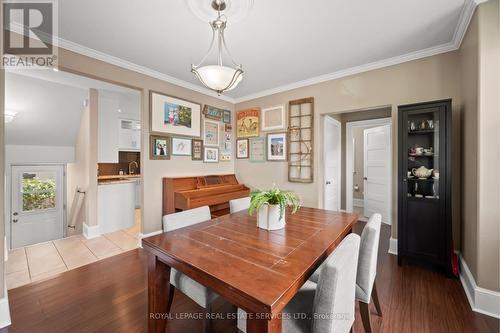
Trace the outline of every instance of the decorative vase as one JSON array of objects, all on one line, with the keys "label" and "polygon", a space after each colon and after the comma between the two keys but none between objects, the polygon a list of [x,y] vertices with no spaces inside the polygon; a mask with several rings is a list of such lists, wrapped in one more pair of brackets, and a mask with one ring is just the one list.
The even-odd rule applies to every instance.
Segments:
[{"label": "decorative vase", "polygon": [[275,205],[265,204],[259,209],[257,217],[257,227],[268,230],[277,230],[281,229],[285,227],[285,214],[280,220],[280,205]]}]

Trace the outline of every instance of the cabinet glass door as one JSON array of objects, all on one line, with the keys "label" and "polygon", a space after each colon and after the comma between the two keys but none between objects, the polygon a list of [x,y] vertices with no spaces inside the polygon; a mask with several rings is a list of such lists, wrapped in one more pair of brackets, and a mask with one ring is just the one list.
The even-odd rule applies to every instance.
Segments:
[{"label": "cabinet glass door", "polygon": [[429,112],[409,113],[407,117],[408,131],[406,143],[407,153],[407,179],[408,183],[407,190],[407,196],[412,198],[431,199],[437,200],[440,196],[439,185],[439,177],[440,161],[439,157],[440,127],[440,114],[438,110],[429,108]]}]

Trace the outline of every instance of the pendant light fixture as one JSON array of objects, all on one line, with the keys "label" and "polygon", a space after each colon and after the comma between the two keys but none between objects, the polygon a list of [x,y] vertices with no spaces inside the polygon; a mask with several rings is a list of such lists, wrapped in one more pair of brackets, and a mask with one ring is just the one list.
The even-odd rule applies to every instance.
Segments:
[{"label": "pendant light fixture", "polygon": [[[210,23],[212,30],[212,40],[208,51],[198,65],[192,64],[191,72],[197,77],[204,86],[218,93],[219,95],[226,91],[234,89],[241,81],[243,77],[243,73],[242,66],[237,64],[232,58],[229,52],[225,41],[224,34],[227,22],[226,16],[220,13],[226,9],[226,4],[224,0],[213,0],[211,6],[217,13],[217,18]],[[213,53],[213,49],[217,49],[217,64],[210,65],[204,63],[208,56]],[[234,67],[229,67],[224,65],[224,54],[226,54]]]}]

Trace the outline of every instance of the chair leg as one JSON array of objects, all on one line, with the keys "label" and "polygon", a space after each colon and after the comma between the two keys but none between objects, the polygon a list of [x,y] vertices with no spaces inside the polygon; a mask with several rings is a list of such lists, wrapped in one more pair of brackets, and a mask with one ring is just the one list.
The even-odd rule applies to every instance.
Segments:
[{"label": "chair leg", "polygon": [[211,310],[211,304],[208,304],[207,308],[204,311],[204,317],[202,327],[202,332],[205,333],[210,333],[212,329],[211,324],[212,324],[211,317],[212,308]]},{"label": "chair leg", "polygon": [[170,313],[171,308],[173,301],[175,290],[175,288],[171,283],[169,289],[169,296],[167,304],[167,313]]},{"label": "chair leg", "polygon": [[370,317],[369,308],[369,304],[367,303],[361,302],[357,302],[359,303],[361,316],[365,333],[370,333],[372,332],[371,328]]},{"label": "chair leg", "polygon": [[378,316],[382,317],[382,312],[380,304],[376,287],[376,284],[375,281],[372,290],[372,297],[375,307],[377,311]]}]

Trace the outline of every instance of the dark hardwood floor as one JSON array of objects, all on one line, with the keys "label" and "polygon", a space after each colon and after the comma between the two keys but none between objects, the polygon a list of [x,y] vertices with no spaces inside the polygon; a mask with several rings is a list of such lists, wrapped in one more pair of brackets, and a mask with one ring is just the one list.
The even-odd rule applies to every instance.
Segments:
[{"label": "dark hardwood floor", "polygon": [[[142,249],[138,249],[73,270],[63,273],[52,279],[27,285],[8,291],[12,321],[12,326],[0,331],[12,333],[63,332],[147,332],[146,254]],[[445,278],[443,275],[411,266],[398,267],[396,257],[388,254],[389,227],[383,226],[377,278],[377,284],[384,317],[380,318],[375,315],[375,310],[371,304],[373,330],[377,332],[495,332],[499,332],[499,321],[490,317],[472,312],[459,280]],[[176,292],[173,305],[173,320],[169,321],[167,332],[200,332],[202,321],[184,316],[196,316],[202,311],[193,301]],[[213,322],[213,332],[236,332],[236,320],[229,315],[234,311],[232,306],[223,300],[218,300],[214,306],[214,312],[217,317]],[[354,332],[364,332],[358,310],[357,311]],[[359,233],[364,224],[358,222],[355,232]]]}]

